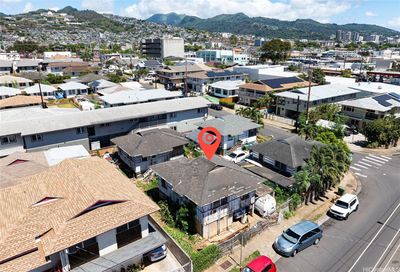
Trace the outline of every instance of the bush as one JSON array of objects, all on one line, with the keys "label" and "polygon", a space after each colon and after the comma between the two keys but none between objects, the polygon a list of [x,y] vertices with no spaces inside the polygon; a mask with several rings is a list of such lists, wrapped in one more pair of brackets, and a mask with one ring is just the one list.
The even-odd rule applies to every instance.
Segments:
[{"label": "bush", "polygon": [[284,214],[284,219],[286,219],[286,220],[293,216],[294,216],[295,213],[291,211],[285,211]]},{"label": "bush", "polygon": [[190,218],[189,217],[189,209],[185,206],[181,206],[176,215],[176,219],[175,223],[177,227],[178,227],[185,232],[188,232],[189,227],[189,223],[188,222]]},{"label": "bush", "polygon": [[208,268],[213,264],[221,257],[222,253],[221,249],[218,246],[214,245],[210,245],[198,252],[194,253],[191,257],[192,257],[193,265],[193,271],[195,272],[199,272],[203,271]]},{"label": "bush", "polygon": [[234,109],[235,103],[227,102],[220,101],[220,105],[231,109]]},{"label": "bush", "polygon": [[170,210],[169,209],[168,203],[165,201],[160,201],[158,204],[160,208],[160,212],[161,218],[166,224],[172,227],[176,226],[175,225],[174,219],[172,215]]},{"label": "bush", "polygon": [[300,204],[301,202],[301,198],[299,194],[295,193],[291,196],[290,209],[291,211],[295,211]]}]

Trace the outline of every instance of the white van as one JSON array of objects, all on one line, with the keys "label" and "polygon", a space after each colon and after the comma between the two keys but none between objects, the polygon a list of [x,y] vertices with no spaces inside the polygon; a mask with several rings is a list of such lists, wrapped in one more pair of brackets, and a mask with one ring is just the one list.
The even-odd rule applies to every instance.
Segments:
[{"label": "white van", "polygon": [[255,210],[263,217],[269,216],[269,215],[273,214],[276,210],[276,201],[274,197],[270,195],[266,195],[257,199],[255,203]]}]

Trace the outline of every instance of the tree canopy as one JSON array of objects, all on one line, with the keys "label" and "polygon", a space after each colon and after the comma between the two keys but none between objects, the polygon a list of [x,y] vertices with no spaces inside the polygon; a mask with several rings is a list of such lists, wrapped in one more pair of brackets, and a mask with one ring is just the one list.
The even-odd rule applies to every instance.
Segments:
[{"label": "tree canopy", "polygon": [[400,137],[400,118],[397,118],[394,115],[383,117],[370,122],[368,122],[362,130],[362,132],[367,139],[369,147],[376,147],[385,146],[385,148],[392,146],[397,146],[397,142],[399,141]]},{"label": "tree canopy", "polygon": [[279,39],[274,39],[265,43],[264,43],[260,49],[261,53],[261,55],[260,59],[263,61],[270,59],[273,63],[274,64],[287,60],[289,53],[291,49],[291,43],[287,41],[283,41]]},{"label": "tree canopy", "polygon": [[[324,71],[320,68],[316,68],[312,70],[311,77],[311,81],[320,85],[322,85],[326,84],[325,74]],[[299,76],[299,77],[307,81],[309,80],[309,75],[305,73],[304,73]]]}]

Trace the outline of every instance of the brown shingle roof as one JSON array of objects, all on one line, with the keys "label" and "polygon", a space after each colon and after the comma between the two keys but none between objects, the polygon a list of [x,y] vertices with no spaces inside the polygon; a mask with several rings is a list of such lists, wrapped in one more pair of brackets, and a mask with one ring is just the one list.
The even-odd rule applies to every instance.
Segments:
[{"label": "brown shingle roof", "polygon": [[0,109],[8,108],[13,107],[19,107],[32,105],[36,105],[41,104],[41,100],[40,96],[30,96],[22,95],[19,95],[15,96],[0,100]]},{"label": "brown shingle roof", "polygon": [[[11,187],[0,189],[0,263],[19,254],[32,250],[38,249],[39,253],[33,253],[11,260],[0,265],[0,271],[25,271],[47,262],[44,257],[105,232],[159,210],[157,205],[138,189],[111,164],[98,157],[83,159],[73,159],[67,160],[38,174],[25,178],[18,184]],[[88,211],[87,210],[100,201],[111,201],[112,204],[104,206]],[[47,197],[55,197],[59,199],[48,203],[34,205]],[[40,241],[35,241],[35,237],[40,237]],[[21,258],[28,258],[22,263]]]}]

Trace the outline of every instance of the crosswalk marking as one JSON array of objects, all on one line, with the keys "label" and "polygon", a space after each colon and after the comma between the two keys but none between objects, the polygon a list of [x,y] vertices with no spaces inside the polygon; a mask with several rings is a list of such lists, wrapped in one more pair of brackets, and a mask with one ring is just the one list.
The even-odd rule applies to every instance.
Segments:
[{"label": "crosswalk marking", "polygon": [[360,164],[362,164],[370,167],[373,166],[369,164],[362,161],[357,162]]},{"label": "crosswalk marking", "polygon": [[367,178],[367,175],[364,175],[357,172],[358,173],[354,173],[357,175],[362,177]]},{"label": "crosswalk marking", "polygon": [[375,162],[375,161],[370,160],[366,158],[365,158],[361,160],[364,161],[365,161],[369,163],[372,163],[379,166],[383,166],[383,164]]},{"label": "crosswalk marking", "polygon": [[365,166],[357,163],[353,164],[358,167],[365,168],[363,169],[367,169],[369,168]]},{"label": "crosswalk marking", "polygon": [[391,159],[393,158],[387,156],[381,155],[380,156],[382,157],[390,160]]},{"label": "crosswalk marking", "polygon": [[375,158],[369,157],[366,158],[366,159],[374,161],[382,164],[386,163],[386,161],[382,161]]},{"label": "crosswalk marking", "polygon": [[361,171],[362,170],[353,166],[351,166],[349,167],[357,171]]},{"label": "crosswalk marking", "polygon": [[391,159],[383,158],[378,156],[372,155],[367,156],[370,157],[380,160],[380,161],[384,161],[387,162]]}]

